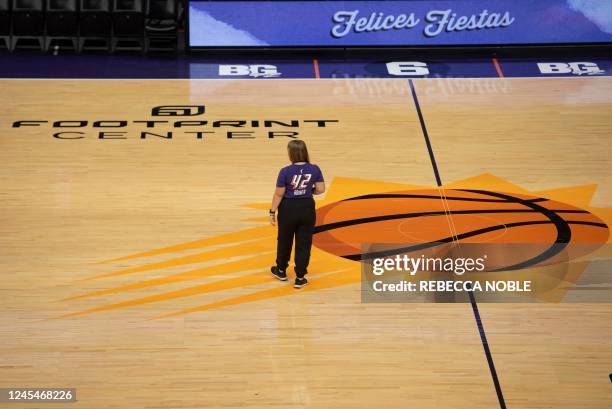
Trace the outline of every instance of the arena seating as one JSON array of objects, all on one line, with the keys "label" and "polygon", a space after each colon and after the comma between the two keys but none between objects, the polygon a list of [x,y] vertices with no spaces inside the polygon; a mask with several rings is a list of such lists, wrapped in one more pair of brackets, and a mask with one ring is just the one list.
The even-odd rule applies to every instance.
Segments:
[{"label": "arena seating", "polygon": [[183,0],[0,0],[0,48],[5,48],[10,52],[27,49],[48,52],[66,51],[75,52],[93,51],[116,52],[122,51],[141,52],[167,51],[174,52],[178,49],[178,34],[182,27],[182,16],[185,8]]}]

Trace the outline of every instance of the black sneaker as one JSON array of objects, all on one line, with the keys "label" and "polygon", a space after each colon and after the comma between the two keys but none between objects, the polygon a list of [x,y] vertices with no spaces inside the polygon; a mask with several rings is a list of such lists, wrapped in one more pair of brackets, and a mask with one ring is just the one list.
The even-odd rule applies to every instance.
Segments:
[{"label": "black sneaker", "polygon": [[297,278],[295,279],[294,288],[298,289],[303,287],[308,284],[308,282],[306,278]]},{"label": "black sneaker", "polygon": [[287,276],[285,271],[282,271],[277,268],[279,267],[274,266],[272,267],[271,268],[271,272],[274,277],[281,281],[285,281],[287,280]]}]

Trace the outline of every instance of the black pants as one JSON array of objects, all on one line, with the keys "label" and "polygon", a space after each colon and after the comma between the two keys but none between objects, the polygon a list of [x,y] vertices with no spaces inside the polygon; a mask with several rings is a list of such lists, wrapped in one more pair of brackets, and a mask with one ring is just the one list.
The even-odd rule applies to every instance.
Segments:
[{"label": "black pants", "polygon": [[315,206],[314,199],[288,199],[284,198],[281,202],[278,209],[278,231],[277,256],[276,263],[278,268],[283,271],[287,269],[291,253],[294,236],[295,236],[295,272],[297,277],[302,278],[307,274],[307,268],[309,263],[312,241],[313,232],[316,219]]}]

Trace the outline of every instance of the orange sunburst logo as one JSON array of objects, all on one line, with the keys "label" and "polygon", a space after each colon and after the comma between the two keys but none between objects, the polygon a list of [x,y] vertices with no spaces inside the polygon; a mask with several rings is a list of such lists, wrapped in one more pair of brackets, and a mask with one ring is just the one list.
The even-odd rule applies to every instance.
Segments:
[{"label": "orange sunburst logo", "polygon": [[[134,281],[76,295],[65,300],[93,299],[111,295],[122,295],[126,300],[110,303],[101,302],[98,306],[66,314],[59,318],[71,317],[187,298],[193,301],[193,306],[172,312],[161,317],[181,315],[351,284],[359,283],[361,278],[361,260],[369,257],[362,252],[362,243],[398,243],[400,251],[405,251],[406,246],[448,241],[503,243],[553,243],[562,241],[588,244],[588,251],[573,255],[578,267],[556,281],[556,288],[565,289],[576,280],[589,263],[583,256],[609,251],[602,244],[610,242],[608,227],[612,221],[612,209],[591,207],[590,203],[597,185],[587,185],[531,192],[491,174],[484,174],[436,188],[404,184],[339,177],[334,179],[324,200],[317,201],[317,221],[310,266],[311,284],[298,292],[289,285],[281,285],[270,277],[269,268],[275,258],[276,229],[267,224],[267,216],[248,219],[266,225],[103,261],[108,264],[137,261],[135,265],[93,277],[87,280],[110,280],[123,276],[134,276]],[[261,211],[268,208],[268,203],[244,205]],[[229,294],[208,303],[206,297],[214,293]],[[509,267],[528,268],[534,265],[519,263],[529,261],[528,257]],[[550,301],[560,301],[565,291],[546,297]],[[153,295],[133,296],[143,290],[157,290]],[[163,261],[141,262],[146,259],[164,257]],[[181,271],[159,276],[161,272],[169,269]],[[164,290],[171,285],[179,289]]]}]

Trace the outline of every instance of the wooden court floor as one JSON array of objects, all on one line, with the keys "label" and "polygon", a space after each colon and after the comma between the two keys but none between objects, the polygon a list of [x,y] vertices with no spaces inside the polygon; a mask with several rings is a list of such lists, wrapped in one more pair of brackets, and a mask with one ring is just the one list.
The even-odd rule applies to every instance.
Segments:
[{"label": "wooden court floor", "polygon": [[[349,192],[389,191],[402,186],[436,186],[436,180],[408,80],[100,80],[0,80],[4,108],[0,114],[1,207],[0,238],[0,387],[77,387],[78,402],[65,407],[98,408],[499,408],[500,404],[471,304],[362,304],[359,286],[341,261],[313,252],[312,284],[300,293],[268,278],[265,266],[272,265],[274,232],[264,219],[278,169],[286,164],[286,136],[270,137],[262,121],[299,122],[299,128],[273,126],[274,131],[296,131],[309,145],[313,161],[321,166],[330,190],[320,201],[331,200]],[[612,208],[612,78],[599,78],[429,79],[413,80],[442,183],[485,183],[537,192],[581,186],[592,208]],[[612,370],[612,304],[547,303],[517,304],[478,304],[505,405],[509,408],[610,408],[612,391],[608,375]],[[153,106],[206,106],[204,115],[185,118],[150,116]],[[84,126],[53,128],[54,121],[88,121]],[[214,121],[248,121],[246,127],[214,126]],[[209,121],[205,126],[174,126],[176,120]],[[113,121],[113,127],[95,128],[95,121]],[[147,129],[150,119],[170,121]],[[17,121],[47,121],[13,127]],[[143,131],[172,136],[140,135]]]}]

